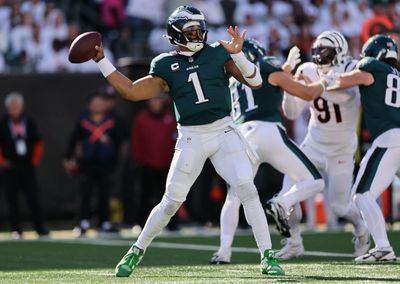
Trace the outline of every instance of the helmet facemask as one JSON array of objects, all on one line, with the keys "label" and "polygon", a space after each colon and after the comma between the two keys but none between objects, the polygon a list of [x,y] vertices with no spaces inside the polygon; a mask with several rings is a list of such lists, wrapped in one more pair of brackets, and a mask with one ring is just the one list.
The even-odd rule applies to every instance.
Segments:
[{"label": "helmet facemask", "polygon": [[340,33],[336,31],[326,31],[319,35],[315,41],[312,48],[312,57],[314,62],[323,72],[327,72],[333,66],[341,66],[345,61],[348,51],[348,44],[344,36]]},{"label": "helmet facemask", "polygon": [[312,51],[312,56],[313,60],[317,65],[326,66],[331,66],[335,65],[337,60],[336,61],[337,53],[336,48],[328,46],[320,46],[318,47],[312,48],[311,53]]}]

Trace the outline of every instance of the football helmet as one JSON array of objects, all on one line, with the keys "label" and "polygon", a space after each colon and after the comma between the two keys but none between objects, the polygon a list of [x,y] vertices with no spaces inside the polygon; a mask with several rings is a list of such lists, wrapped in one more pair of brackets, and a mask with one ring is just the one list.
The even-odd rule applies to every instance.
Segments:
[{"label": "football helmet", "polygon": [[312,56],[313,60],[319,67],[326,68],[336,65],[340,65],[344,63],[348,52],[348,44],[345,38],[340,32],[336,31],[325,31],[318,36],[314,42],[312,48]]},{"label": "football helmet", "polygon": [[[191,51],[196,52],[202,49],[207,39],[207,34],[206,23],[204,15],[197,9],[191,6],[179,6],[169,17],[167,23],[167,37],[172,45],[177,45],[182,46],[187,48]],[[194,27],[200,27],[196,29]],[[194,37],[194,32],[196,33]]]},{"label": "football helmet", "polygon": [[262,46],[260,42],[254,39],[248,38],[250,39],[245,39],[243,43],[242,50],[245,55],[249,61],[253,62],[253,63],[262,58],[266,55],[266,51],[265,50]]},{"label": "football helmet", "polygon": [[361,53],[361,57],[373,57],[379,60],[387,58],[392,58],[397,60],[398,56],[398,49],[396,44],[392,38],[387,35],[380,34],[372,36],[363,46]]}]

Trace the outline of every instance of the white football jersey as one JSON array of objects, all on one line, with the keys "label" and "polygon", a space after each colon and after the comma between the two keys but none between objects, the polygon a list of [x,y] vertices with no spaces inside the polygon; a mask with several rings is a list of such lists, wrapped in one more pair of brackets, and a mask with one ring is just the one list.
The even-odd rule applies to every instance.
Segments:
[{"label": "white football jersey", "polygon": [[[304,142],[311,147],[328,156],[343,154],[353,154],[357,147],[357,137],[356,130],[358,117],[360,106],[360,97],[358,87],[334,91],[327,91],[321,97],[309,102],[302,101],[309,104],[311,117],[308,126],[308,132]],[[308,62],[303,64],[298,68],[297,73],[301,73],[307,76],[314,82],[320,79],[319,73],[321,70],[317,68],[316,64]],[[352,71],[358,62],[349,58],[341,67],[337,67],[333,70],[340,73]]]}]

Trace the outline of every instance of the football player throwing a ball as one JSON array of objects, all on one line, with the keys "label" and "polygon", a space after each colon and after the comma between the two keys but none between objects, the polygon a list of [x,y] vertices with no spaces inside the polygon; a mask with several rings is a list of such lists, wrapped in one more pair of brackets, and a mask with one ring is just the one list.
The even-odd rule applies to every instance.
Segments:
[{"label": "football player throwing a ball", "polygon": [[[247,220],[251,226],[261,255],[261,273],[271,275],[283,275],[284,271],[278,264],[273,252],[266,218],[253,182],[253,174],[250,160],[258,158],[237,129],[230,116],[231,108],[229,86],[229,75],[252,88],[259,88],[263,82],[258,68],[246,58],[241,50],[245,34],[241,34],[237,27],[227,29],[231,38],[230,42],[221,41],[211,44],[206,44],[207,32],[204,15],[194,7],[180,6],[168,17],[167,30],[169,42],[178,47],[176,51],[160,54],[151,61],[150,74],[133,82],[128,78],[117,71],[104,55],[102,47],[97,47],[97,53],[94,58],[107,81],[125,98],[134,101],[152,98],[163,92],[171,96],[175,108],[179,134],[167,179],[165,192],[161,201],[151,212],[143,229],[136,242],[117,265],[115,270],[116,276],[123,277],[129,276],[142,259],[146,249],[154,238],[158,235],[185,200],[190,188],[202,170],[205,161],[209,158],[219,174],[230,186],[242,202]],[[322,92],[323,87],[321,82],[309,86],[311,90]]]}]

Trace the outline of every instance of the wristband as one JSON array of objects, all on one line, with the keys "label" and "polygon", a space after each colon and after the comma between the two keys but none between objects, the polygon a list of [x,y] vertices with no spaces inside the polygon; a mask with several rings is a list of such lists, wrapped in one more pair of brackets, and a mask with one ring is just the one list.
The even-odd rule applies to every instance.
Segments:
[{"label": "wristband", "polygon": [[258,86],[262,84],[262,78],[260,73],[257,67],[255,67],[256,71],[256,75],[252,78],[244,77],[245,81],[251,86]]},{"label": "wristband", "polygon": [[232,54],[230,54],[231,57],[242,74],[245,78],[252,75],[253,74],[255,65],[247,59],[242,51],[238,52],[240,53]]},{"label": "wristband", "polygon": [[101,72],[105,78],[107,77],[116,70],[116,69],[110,61],[105,57],[104,58],[97,62],[97,64]]}]

